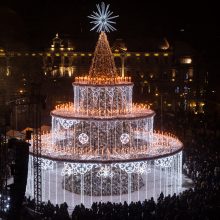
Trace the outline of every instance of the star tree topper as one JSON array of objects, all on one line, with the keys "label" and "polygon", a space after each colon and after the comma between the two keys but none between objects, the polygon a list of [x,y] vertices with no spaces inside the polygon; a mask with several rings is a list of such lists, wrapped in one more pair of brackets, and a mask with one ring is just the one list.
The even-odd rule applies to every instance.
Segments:
[{"label": "star tree topper", "polygon": [[100,6],[98,3],[96,6],[98,11],[96,13],[94,10],[90,16],[87,16],[92,19],[91,24],[94,24],[93,28],[90,29],[90,31],[97,29],[96,31],[99,32],[107,32],[114,31],[117,29],[115,28],[111,25],[117,23],[111,20],[120,16],[119,15],[113,16],[112,17],[113,12],[110,11],[109,8],[110,5],[108,3],[107,7],[103,1]]}]

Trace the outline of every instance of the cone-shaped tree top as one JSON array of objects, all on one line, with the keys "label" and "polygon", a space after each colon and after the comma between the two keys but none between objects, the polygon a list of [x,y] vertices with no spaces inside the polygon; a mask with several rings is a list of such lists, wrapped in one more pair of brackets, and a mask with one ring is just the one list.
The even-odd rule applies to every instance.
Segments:
[{"label": "cone-shaped tree top", "polygon": [[89,72],[90,77],[96,77],[113,78],[117,76],[117,74],[114,59],[109,43],[106,36],[105,32],[101,32],[95,49],[94,55],[91,66]]}]

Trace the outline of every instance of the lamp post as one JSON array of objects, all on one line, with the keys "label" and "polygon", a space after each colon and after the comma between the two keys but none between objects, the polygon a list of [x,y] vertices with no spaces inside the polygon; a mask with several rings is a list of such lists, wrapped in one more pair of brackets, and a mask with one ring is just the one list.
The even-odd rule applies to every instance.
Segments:
[{"label": "lamp post", "polygon": [[155,94],[156,97],[160,96],[160,121],[161,127],[161,131],[163,131],[163,95],[162,94],[158,95],[160,94],[157,92]]},{"label": "lamp post", "polygon": [[161,93],[160,98],[160,105],[161,119],[161,131],[163,131],[163,97]]},{"label": "lamp post", "polygon": [[126,47],[122,47],[121,49],[120,47],[121,53],[121,63],[122,65],[121,70],[122,68],[121,72],[121,75],[124,79],[125,75],[125,57],[127,49]]}]

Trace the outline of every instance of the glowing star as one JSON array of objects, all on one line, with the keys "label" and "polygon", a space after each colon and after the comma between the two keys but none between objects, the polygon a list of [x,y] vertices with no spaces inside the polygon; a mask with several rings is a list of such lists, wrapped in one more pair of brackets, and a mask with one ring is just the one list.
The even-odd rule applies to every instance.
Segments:
[{"label": "glowing star", "polygon": [[120,16],[116,15],[117,16],[110,16],[114,13],[110,11],[109,10],[109,3],[106,7],[104,2],[102,2],[100,6],[99,4],[96,5],[98,12],[93,11],[93,13],[89,16],[88,17],[94,20],[89,23],[95,24],[94,25],[94,26],[91,30],[91,31],[97,29],[97,32],[108,32],[116,30],[112,25],[113,24],[117,23],[111,20],[115,18]]}]

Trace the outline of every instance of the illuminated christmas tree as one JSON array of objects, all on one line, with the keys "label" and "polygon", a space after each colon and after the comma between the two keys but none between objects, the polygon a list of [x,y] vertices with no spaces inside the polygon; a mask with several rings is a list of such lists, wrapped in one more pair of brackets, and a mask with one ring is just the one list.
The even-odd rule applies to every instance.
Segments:
[{"label": "illuminated christmas tree", "polygon": [[105,32],[101,32],[96,47],[93,60],[92,59],[92,64],[90,68],[89,75],[91,77],[96,77],[113,78],[117,77],[116,66],[115,68],[114,58],[106,36]]}]

